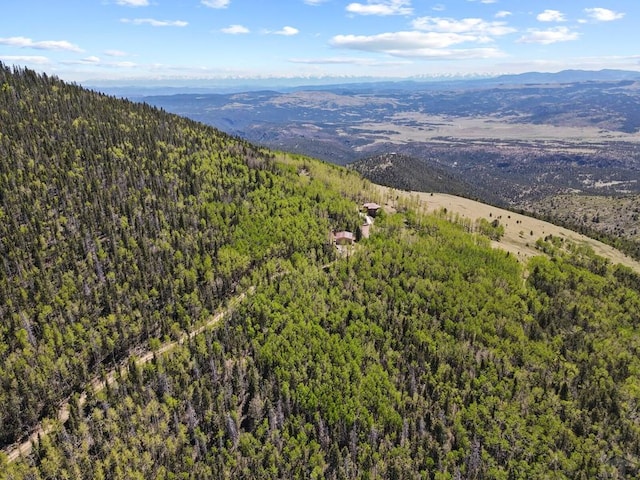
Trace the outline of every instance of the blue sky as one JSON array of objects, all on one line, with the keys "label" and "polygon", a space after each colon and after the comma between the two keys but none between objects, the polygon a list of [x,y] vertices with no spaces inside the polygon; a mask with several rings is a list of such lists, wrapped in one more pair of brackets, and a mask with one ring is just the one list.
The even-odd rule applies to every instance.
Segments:
[{"label": "blue sky", "polygon": [[615,68],[640,70],[640,2],[636,0],[551,1],[537,0],[363,0],[359,1],[313,0],[7,0],[0,18],[0,60],[6,64],[26,66],[79,83],[104,80],[139,81],[187,81],[193,79],[239,78],[356,77],[403,78],[421,76],[518,73],[528,71],[557,71],[570,68],[587,69]]}]

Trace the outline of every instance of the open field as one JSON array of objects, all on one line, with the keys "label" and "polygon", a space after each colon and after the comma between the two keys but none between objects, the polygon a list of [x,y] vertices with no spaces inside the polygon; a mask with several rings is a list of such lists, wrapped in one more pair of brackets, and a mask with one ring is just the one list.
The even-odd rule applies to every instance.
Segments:
[{"label": "open field", "polygon": [[417,192],[409,192],[378,186],[385,200],[386,205],[393,208],[401,198],[417,201],[422,210],[428,212],[434,212],[446,207],[448,213],[473,220],[484,218],[491,221],[497,218],[505,229],[505,234],[499,242],[493,242],[493,246],[512,253],[522,260],[541,254],[535,247],[536,239],[550,235],[557,236],[579,244],[589,245],[599,255],[610,260],[614,264],[620,264],[630,267],[640,274],[640,262],[634,260],[613,247],[570,230],[544,221],[464,198],[445,194]]},{"label": "open field", "polygon": [[[387,122],[365,122],[355,125],[351,129],[370,139],[371,143],[357,148],[362,150],[374,144],[383,143],[403,144],[409,142],[435,142],[450,143],[457,140],[463,140],[466,144],[490,142],[492,146],[509,145],[513,142],[548,142],[545,146],[556,151],[568,150],[568,145],[572,153],[592,153],[612,142],[623,142],[640,143],[640,133],[629,133],[605,130],[594,126],[579,126],[521,123],[518,116],[508,117],[480,116],[466,117],[455,117],[443,115],[432,115],[415,112],[403,112],[395,115]],[[577,150],[577,146],[584,147]]]}]

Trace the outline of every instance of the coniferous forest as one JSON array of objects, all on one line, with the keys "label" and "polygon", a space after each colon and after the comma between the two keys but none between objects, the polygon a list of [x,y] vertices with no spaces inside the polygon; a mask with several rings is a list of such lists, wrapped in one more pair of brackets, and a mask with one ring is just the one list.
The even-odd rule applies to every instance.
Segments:
[{"label": "coniferous forest", "polygon": [[[539,239],[540,255],[523,264],[504,251],[491,248],[489,239],[439,217],[419,214],[409,206],[378,214],[371,235],[341,253],[329,241],[330,230],[360,230],[359,206],[376,194],[369,184],[353,172],[313,160],[264,150],[205,126],[145,105],[110,97],[27,70],[0,67],[0,446],[0,478],[14,479],[403,478],[634,478],[640,475],[640,276],[628,268],[612,265],[585,248],[555,238]],[[5,454],[39,428],[43,432],[29,453],[12,458]],[[222,320],[189,337],[218,312],[226,313]],[[68,420],[55,420],[61,405],[68,405]],[[137,361],[147,351],[155,352],[149,361]]]}]

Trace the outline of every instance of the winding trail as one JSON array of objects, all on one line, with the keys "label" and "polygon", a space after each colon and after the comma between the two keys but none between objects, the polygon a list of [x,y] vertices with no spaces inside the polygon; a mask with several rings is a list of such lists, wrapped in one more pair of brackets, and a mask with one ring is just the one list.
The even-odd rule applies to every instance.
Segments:
[{"label": "winding trail", "polygon": [[[203,324],[191,331],[184,333],[176,340],[164,343],[157,350],[145,350],[132,353],[117,367],[113,368],[107,372],[105,378],[95,377],[90,381],[85,390],[80,395],[78,403],[82,408],[87,402],[87,390],[91,389],[96,394],[115,382],[119,375],[126,375],[129,359],[134,358],[137,365],[143,365],[149,362],[157,355],[163,354],[173,349],[220,322],[223,318],[237,307],[246,297],[255,291],[255,287],[252,286],[245,292],[232,297],[225,308],[212,316]],[[47,435],[56,429],[58,425],[64,424],[69,418],[71,397],[68,397],[60,407],[57,413],[56,419],[44,419],[37,425],[32,433],[22,442],[13,444],[1,451],[6,455],[8,462],[14,462],[23,457],[28,456],[41,437]]]}]

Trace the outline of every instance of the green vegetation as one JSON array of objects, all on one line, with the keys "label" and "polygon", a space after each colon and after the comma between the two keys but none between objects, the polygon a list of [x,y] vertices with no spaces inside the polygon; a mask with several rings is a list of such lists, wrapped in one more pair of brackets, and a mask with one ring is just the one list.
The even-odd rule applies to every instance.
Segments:
[{"label": "green vegetation", "polygon": [[548,197],[532,203],[527,209],[527,214],[531,215],[584,234],[614,247],[635,259],[640,261],[640,236],[637,229],[640,210],[640,199],[637,195],[601,196],[590,195],[567,194]]},{"label": "green vegetation", "polygon": [[303,255],[327,262],[334,252],[324,246],[330,226],[353,227],[359,220],[352,202],[345,200],[338,190],[328,190],[321,178],[300,177],[295,168],[274,162],[274,155],[196,123],[148,107],[105,97],[27,70],[13,73],[2,67],[0,77],[0,157],[0,247],[3,263],[0,273],[0,405],[0,444],[6,445],[17,440],[43,417],[53,415],[59,403],[105,368],[120,361],[140,344],[177,333],[203,321],[237,286],[239,281],[268,260]]},{"label": "green vegetation", "polygon": [[[23,436],[70,395],[70,418],[43,438],[29,456],[9,464],[0,459],[0,479],[77,478],[139,479],[215,478],[618,478],[640,476],[639,361],[640,277],[629,269],[611,265],[589,250],[552,237],[537,242],[542,254],[524,267],[510,254],[490,248],[490,238],[500,234],[500,224],[468,224],[406,210],[377,216],[372,235],[338,258],[327,241],[330,228],[355,229],[361,220],[356,209],[367,183],[347,170],[306,159],[267,152],[203,126],[148,108],[91,93],[27,71],[4,72],[0,116],[2,239],[4,269],[0,269],[2,416],[0,434],[4,446]],[[140,366],[128,355],[142,345],[153,349],[202,323],[237,291],[249,292],[226,321]],[[129,357],[125,371],[117,369],[116,382],[97,393],[84,385]],[[80,133],[72,127],[78,117],[84,126]],[[87,390],[87,402],[79,402],[79,393]]]},{"label": "green vegetation", "polygon": [[[422,155],[414,156],[397,153],[391,154],[382,154],[358,160],[349,164],[349,168],[357,171],[374,183],[391,187],[397,189],[411,191],[447,193],[468,198],[481,198],[483,202],[499,205],[505,202],[493,189],[472,184],[460,174],[448,171],[444,168],[429,154],[425,159]],[[455,151],[455,147],[450,150]]]}]

